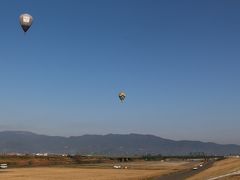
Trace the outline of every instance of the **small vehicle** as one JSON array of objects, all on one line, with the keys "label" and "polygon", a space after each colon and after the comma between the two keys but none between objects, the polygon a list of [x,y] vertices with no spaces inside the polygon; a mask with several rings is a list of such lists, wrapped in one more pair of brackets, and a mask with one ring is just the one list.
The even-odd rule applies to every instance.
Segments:
[{"label": "small vehicle", "polygon": [[198,168],[196,167],[194,167],[193,170],[198,170]]},{"label": "small vehicle", "polygon": [[0,169],[7,169],[8,168],[7,164],[0,164]]},{"label": "small vehicle", "polygon": [[119,165],[114,165],[113,168],[117,169],[121,169],[121,166]]},{"label": "small vehicle", "polygon": [[198,165],[201,167],[203,167],[203,164]]}]

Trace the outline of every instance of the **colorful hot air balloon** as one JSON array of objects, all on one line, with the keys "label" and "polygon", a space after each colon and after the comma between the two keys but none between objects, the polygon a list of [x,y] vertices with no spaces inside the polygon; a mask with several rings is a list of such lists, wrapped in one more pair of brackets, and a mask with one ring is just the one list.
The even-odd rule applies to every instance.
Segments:
[{"label": "colorful hot air balloon", "polygon": [[119,98],[121,101],[122,103],[126,97],[126,94],[124,92],[120,92],[119,94]]},{"label": "colorful hot air balloon", "polygon": [[19,21],[20,19],[20,24],[24,32],[27,32],[31,26],[33,21],[33,17],[31,15],[27,14],[22,14],[21,16],[20,14]]}]

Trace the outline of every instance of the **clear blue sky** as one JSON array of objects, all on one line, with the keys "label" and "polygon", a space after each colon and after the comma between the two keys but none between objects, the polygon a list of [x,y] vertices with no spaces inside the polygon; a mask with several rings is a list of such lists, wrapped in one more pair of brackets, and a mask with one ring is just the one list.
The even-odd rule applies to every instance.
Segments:
[{"label": "clear blue sky", "polygon": [[[196,1],[176,0],[86,0],[82,1],[70,0],[43,0],[39,1],[25,0],[0,0],[0,19],[1,23],[0,44],[0,130],[25,130],[44,134],[69,136],[70,135],[118,133],[133,133],[152,134],[167,138],[212,141],[222,143],[240,143],[240,33],[240,1],[234,0],[200,0]],[[19,25],[18,15],[25,12],[30,13],[34,18],[33,26],[25,36]],[[126,103],[121,104],[117,96],[122,89],[127,93]]]}]

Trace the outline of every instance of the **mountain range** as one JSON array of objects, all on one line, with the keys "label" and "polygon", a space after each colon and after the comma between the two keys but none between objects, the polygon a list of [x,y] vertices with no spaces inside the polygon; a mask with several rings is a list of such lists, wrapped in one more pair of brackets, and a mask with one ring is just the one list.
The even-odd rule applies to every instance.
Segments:
[{"label": "mountain range", "polygon": [[224,145],[209,142],[191,141],[178,141],[166,139],[152,135],[130,134],[123,135],[121,134],[95,135],[87,135],[66,137],[54,136],[41,135],[29,132],[21,131],[4,131],[0,133],[0,153],[38,153],[73,154],[81,154],[85,155],[88,154],[112,156],[116,156],[123,155],[127,156],[152,154],[171,155],[187,155],[190,153],[194,153],[203,152],[209,155],[219,155],[240,154],[240,146],[232,144]]}]

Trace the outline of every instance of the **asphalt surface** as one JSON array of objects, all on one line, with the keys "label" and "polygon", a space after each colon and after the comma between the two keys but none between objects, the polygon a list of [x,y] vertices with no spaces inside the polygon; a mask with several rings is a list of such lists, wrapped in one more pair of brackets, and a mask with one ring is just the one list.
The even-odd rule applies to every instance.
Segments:
[{"label": "asphalt surface", "polygon": [[155,178],[152,180],[184,180],[203,171],[211,167],[215,161],[211,160],[213,161],[211,161],[204,163],[203,167],[199,167],[199,165],[197,170],[194,170],[192,169],[193,167],[191,169],[187,169],[182,171],[171,173],[167,175],[164,175],[160,177]]}]

